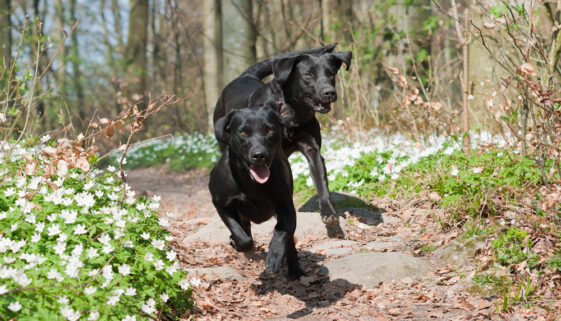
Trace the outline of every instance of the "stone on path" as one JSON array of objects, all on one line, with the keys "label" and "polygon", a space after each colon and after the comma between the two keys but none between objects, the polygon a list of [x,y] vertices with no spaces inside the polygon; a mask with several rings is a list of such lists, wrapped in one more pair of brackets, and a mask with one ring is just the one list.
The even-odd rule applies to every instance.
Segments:
[{"label": "stone on path", "polygon": [[[297,212],[297,226],[295,236],[299,238],[309,237],[315,235],[319,238],[327,237],[327,231],[324,224],[321,220],[320,214],[315,212]],[[217,217],[211,219],[210,223],[200,227],[197,232],[187,236],[183,241],[190,242],[195,241],[214,242],[229,241],[230,232],[219,218]],[[261,224],[252,224],[252,234],[257,237],[266,236],[271,237],[277,220],[273,218]],[[346,232],[348,225],[347,221],[341,217],[340,222],[342,229]],[[393,221],[397,219],[381,214],[380,217],[385,221]],[[197,219],[185,222],[188,224],[195,224]]]},{"label": "stone on path", "polygon": [[239,281],[242,280],[242,276],[238,273],[236,269],[226,266],[220,266],[218,267],[191,268],[186,268],[185,270],[190,278],[197,277],[201,277],[199,276],[205,275],[206,279],[214,280],[217,279],[224,280],[222,279],[227,279]]},{"label": "stone on path", "polygon": [[373,288],[383,281],[400,280],[407,277],[419,279],[427,275],[430,271],[431,265],[427,260],[396,252],[381,253],[375,252],[369,252],[365,253],[359,253],[326,262],[324,265],[327,269],[331,280],[342,279],[355,284],[361,284],[368,288]]},{"label": "stone on path", "polygon": [[348,240],[335,240],[331,241],[327,241],[316,245],[312,247],[309,251],[315,253],[320,252],[323,254],[331,256],[331,255],[338,256],[343,256],[351,253],[358,243],[359,242]]}]

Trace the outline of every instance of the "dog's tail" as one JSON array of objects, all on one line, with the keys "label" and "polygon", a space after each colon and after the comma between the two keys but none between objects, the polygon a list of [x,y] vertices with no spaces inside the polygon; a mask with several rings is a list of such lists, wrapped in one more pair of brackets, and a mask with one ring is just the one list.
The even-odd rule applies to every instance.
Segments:
[{"label": "dog's tail", "polygon": [[243,72],[242,75],[250,75],[255,77],[261,79],[273,73],[272,66],[274,61],[278,59],[294,57],[300,55],[306,54],[313,55],[320,55],[332,52],[338,43],[334,43],[320,47],[290,52],[281,54],[256,63]]}]

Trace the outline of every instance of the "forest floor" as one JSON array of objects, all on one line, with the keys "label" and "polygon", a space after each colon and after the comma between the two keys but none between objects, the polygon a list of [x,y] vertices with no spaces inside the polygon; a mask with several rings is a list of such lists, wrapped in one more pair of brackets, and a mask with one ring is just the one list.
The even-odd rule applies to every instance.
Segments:
[{"label": "forest floor", "polygon": [[499,301],[495,294],[473,287],[472,278],[476,272],[475,253],[483,247],[486,239],[475,237],[467,241],[459,241],[458,232],[453,229],[443,233],[438,221],[448,214],[432,205],[431,195],[420,195],[414,200],[376,199],[365,200],[345,194],[332,194],[345,234],[345,240],[329,239],[321,222],[313,199],[304,204],[296,204],[298,210],[297,245],[301,265],[307,275],[296,281],[288,281],[285,268],[279,276],[271,276],[264,273],[264,262],[275,219],[260,225],[251,225],[256,245],[250,253],[238,253],[228,243],[229,233],[215,212],[208,190],[208,170],[189,171],[184,173],[171,172],[163,168],[145,168],[128,171],[127,182],[138,192],[149,196],[160,195],[162,199],[159,213],[170,221],[169,229],[174,237],[173,245],[193,282],[196,309],[193,314],[196,320],[489,320],[555,320],[555,316],[540,308],[526,308],[521,305],[510,307],[508,313],[498,313]]}]

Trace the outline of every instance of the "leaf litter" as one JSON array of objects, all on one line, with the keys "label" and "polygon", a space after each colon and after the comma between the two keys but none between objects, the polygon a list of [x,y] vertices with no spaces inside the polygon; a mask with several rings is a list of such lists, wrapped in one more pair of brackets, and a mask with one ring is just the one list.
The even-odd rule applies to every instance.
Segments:
[{"label": "leaf litter", "polygon": [[[287,280],[285,266],[279,275],[272,276],[264,273],[264,261],[270,236],[256,236],[256,247],[248,253],[238,253],[225,242],[182,242],[184,238],[214,219],[214,208],[207,206],[193,213],[192,208],[173,206],[177,202],[186,202],[180,198],[182,189],[196,198],[191,200],[199,204],[210,203],[210,196],[207,192],[207,172],[201,171],[190,173],[196,179],[187,179],[183,186],[177,183],[177,174],[171,173],[152,174],[150,169],[135,169],[128,174],[131,186],[151,186],[148,192],[162,196],[161,215],[172,208],[177,211],[172,217],[168,217],[171,232],[175,239],[172,244],[177,252],[184,268],[227,267],[234,269],[242,276],[241,280],[209,276],[204,274],[190,276],[201,279],[201,283],[194,288],[196,310],[194,316],[196,320],[285,320],[289,319],[310,320],[556,320],[561,301],[550,302],[551,311],[537,307],[514,306],[508,313],[498,313],[498,298],[473,296],[464,291],[458,290],[458,285],[473,275],[477,264],[485,264],[493,254],[488,251],[480,251],[473,266],[465,267],[463,273],[452,266],[442,264],[420,281],[410,278],[381,282],[377,286],[369,288],[340,279],[331,280],[322,265],[334,257],[326,256],[325,251],[309,252],[313,246],[330,240],[317,235],[312,235],[298,239],[297,246],[301,265],[307,275],[295,281]],[[453,228],[443,232],[438,221],[446,216],[446,212],[434,207],[430,195],[421,195],[418,199],[405,201],[388,199],[376,199],[372,202],[378,207],[387,209],[385,214],[399,218],[399,222],[365,227],[361,224],[348,227],[346,238],[364,245],[372,241],[397,236],[405,240],[405,246],[382,249],[367,248],[371,251],[399,251],[412,254],[420,243],[442,246],[457,238],[459,232]],[[550,277],[549,286],[538,290],[544,300],[561,297],[556,292],[561,278],[557,274],[538,277]],[[552,252],[555,236],[544,232],[535,239],[536,251]],[[174,181],[176,190],[172,193],[165,191],[169,181]],[[431,257],[431,253],[417,253]],[[194,217],[202,219],[192,223]],[[188,320],[193,315],[184,315]],[[152,180],[146,185],[145,179]]]}]

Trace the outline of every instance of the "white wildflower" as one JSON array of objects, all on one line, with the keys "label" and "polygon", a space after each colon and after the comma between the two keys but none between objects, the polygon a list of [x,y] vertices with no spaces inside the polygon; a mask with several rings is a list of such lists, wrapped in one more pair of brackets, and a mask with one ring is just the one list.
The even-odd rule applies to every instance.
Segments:
[{"label": "white wildflower", "polygon": [[131,271],[131,267],[129,265],[125,264],[121,265],[118,268],[119,273],[124,276],[129,275]]},{"label": "white wildflower", "polygon": [[158,271],[163,269],[165,265],[163,261],[161,260],[157,260],[154,264],[155,270],[157,270]]},{"label": "white wildflower", "polygon": [[60,226],[57,224],[55,224],[47,228],[48,234],[48,236],[53,236],[57,235],[62,232],[61,231]]},{"label": "white wildflower", "polygon": [[125,292],[124,295],[127,296],[132,296],[136,295],[136,288],[128,287]]},{"label": "white wildflower", "polygon": [[166,252],[166,256],[169,261],[173,261],[177,256],[177,254],[174,250],[170,250]]},{"label": "white wildflower", "polygon": [[183,279],[178,282],[179,286],[180,284],[181,289],[186,290],[184,291],[188,290],[191,285],[188,279]]},{"label": "white wildflower", "polygon": [[164,249],[165,243],[163,240],[153,240],[151,243],[153,247],[159,250],[163,250]]},{"label": "white wildflower", "polygon": [[91,311],[89,315],[87,320],[90,321],[94,321],[98,320],[99,316],[100,316],[99,312],[95,311]]},{"label": "white wildflower", "polygon": [[74,229],[74,235],[78,235],[85,234],[87,233],[87,229],[86,229],[85,225],[81,224],[78,224]]},{"label": "white wildflower", "polygon": [[18,312],[22,307],[22,305],[17,301],[15,302],[14,302],[8,305],[8,307],[11,311],[16,312]]},{"label": "white wildflower", "polygon": [[92,286],[89,286],[85,288],[84,291],[85,294],[92,295],[96,292],[97,288]]}]

